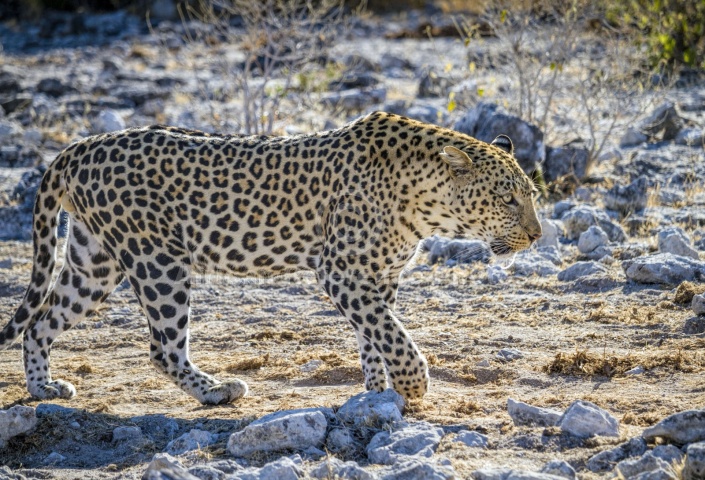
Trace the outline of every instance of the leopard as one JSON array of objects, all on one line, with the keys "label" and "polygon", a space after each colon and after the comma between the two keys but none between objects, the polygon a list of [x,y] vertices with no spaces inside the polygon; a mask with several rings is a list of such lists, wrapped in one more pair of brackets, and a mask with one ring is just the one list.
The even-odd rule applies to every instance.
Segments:
[{"label": "leopard", "polygon": [[[70,145],[49,164],[37,191],[32,220],[33,263],[30,282],[15,314],[0,333],[0,348],[6,348],[21,335],[27,391],[36,399],[73,398],[77,391],[70,382],[52,377],[49,350],[58,336],[88,317],[122,283],[133,290],[148,322],[150,360],[156,369],[202,404],[230,404],[248,393],[248,386],[240,379],[221,381],[196,367],[189,354],[190,297],[194,278],[203,273],[265,278],[307,270],[315,272],[316,281],[352,327],[357,341],[365,388],[380,392],[390,387],[407,399],[421,398],[429,389],[429,364],[397,316],[395,309],[401,273],[420,249],[423,240],[434,235],[483,240],[496,256],[510,255],[530,247],[543,234],[536,212],[537,187],[516,162],[510,137],[499,135],[490,144],[453,130],[390,113],[372,112],[337,129],[291,136],[222,135],[160,125],[134,128],[87,137]],[[63,209],[68,215],[63,265],[57,275],[53,274],[57,263],[59,217]]]}]

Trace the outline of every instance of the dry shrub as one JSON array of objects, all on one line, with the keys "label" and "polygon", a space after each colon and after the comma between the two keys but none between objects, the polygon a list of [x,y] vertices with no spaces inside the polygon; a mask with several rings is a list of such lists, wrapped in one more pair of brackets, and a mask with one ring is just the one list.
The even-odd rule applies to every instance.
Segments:
[{"label": "dry shrub", "polygon": [[662,419],[662,416],[655,412],[649,411],[643,413],[637,414],[630,412],[625,413],[622,419],[622,423],[637,426],[644,427],[653,425]]},{"label": "dry shrub", "polygon": [[338,367],[323,367],[318,369],[313,373],[312,378],[325,385],[329,385],[349,383],[359,383],[364,381],[364,377],[360,368],[356,366],[340,366]]},{"label": "dry shrub", "polygon": [[95,373],[95,369],[88,363],[84,363],[75,369],[75,373],[83,375],[94,373]]},{"label": "dry shrub", "polygon": [[230,363],[224,367],[224,370],[229,373],[245,371],[256,370],[261,368],[265,365],[269,363],[270,358],[268,353],[264,355],[246,358],[235,362]]},{"label": "dry shrub", "polygon": [[633,354],[621,355],[602,353],[604,354],[595,354],[585,350],[577,350],[571,354],[560,352],[555,356],[553,360],[541,369],[548,374],[558,374],[580,376],[604,376],[609,378],[622,375],[635,367],[640,366],[646,370],[661,368],[669,372],[678,371],[688,373],[699,371],[705,366],[705,360],[701,354],[693,352],[689,355],[684,354],[683,349],[679,349],[674,352],[661,350],[644,354]]},{"label": "dry shrub", "polygon": [[471,415],[477,412],[482,410],[481,406],[474,400],[469,399],[467,400],[459,400],[452,408],[452,410],[460,414],[467,415]]},{"label": "dry shrub", "polygon": [[286,331],[286,330],[278,332],[273,330],[266,330],[254,334],[251,338],[255,340],[297,340],[301,338],[297,333],[290,331]]},{"label": "dry shrub", "polygon": [[687,304],[689,305],[691,303],[694,296],[701,294],[705,292],[705,285],[697,284],[687,281],[683,281],[677,288],[675,293],[673,302],[680,305]]}]

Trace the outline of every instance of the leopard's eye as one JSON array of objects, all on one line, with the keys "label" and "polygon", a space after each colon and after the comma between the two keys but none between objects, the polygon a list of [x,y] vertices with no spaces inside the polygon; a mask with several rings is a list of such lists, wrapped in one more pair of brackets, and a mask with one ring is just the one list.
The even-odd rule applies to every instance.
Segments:
[{"label": "leopard's eye", "polygon": [[507,194],[502,196],[502,201],[506,204],[511,205],[516,203],[512,194]]}]

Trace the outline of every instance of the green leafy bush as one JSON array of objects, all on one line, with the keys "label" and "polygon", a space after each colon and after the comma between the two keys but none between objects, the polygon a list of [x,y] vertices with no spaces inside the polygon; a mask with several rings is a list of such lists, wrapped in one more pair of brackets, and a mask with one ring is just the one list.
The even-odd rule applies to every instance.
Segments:
[{"label": "green leafy bush", "polygon": [[637,42],[647,48],[652,66],[666,65],[672,67],[685,65],[685,66],[705,68],[705,1],[701,0],[618,0],[609,3],[607,9],[607,19],[613,27],[631,29]]}]

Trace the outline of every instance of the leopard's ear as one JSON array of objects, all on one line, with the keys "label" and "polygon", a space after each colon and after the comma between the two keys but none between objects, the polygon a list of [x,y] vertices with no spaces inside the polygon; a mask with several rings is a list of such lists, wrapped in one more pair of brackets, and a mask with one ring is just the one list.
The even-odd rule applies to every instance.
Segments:
[{"label": "leopard's ear", "polygon": [[510,138],[506,135],[502,135],[497,136],[492,142],[491,145],[495,146],[508,153],[513,156],[514,150],[513,144]]},{"label": "leopard's ear", "polygon": [[470,158],[464,151],[452,146],[446,146],[440,154],[442,159],[449,165],[453,177],[461,177],[469,174],[473,166],[472,160]]}]

